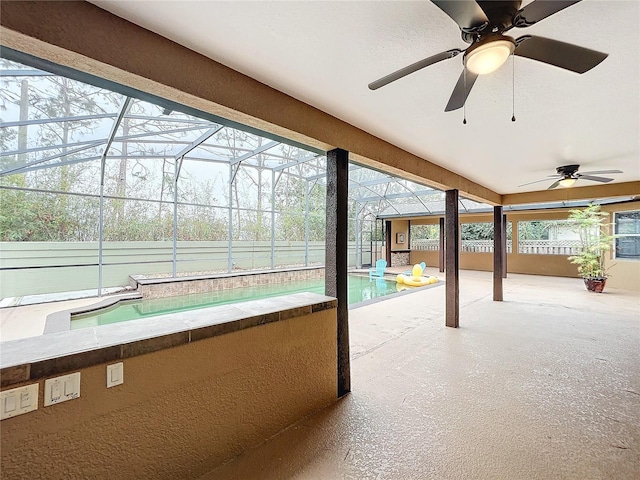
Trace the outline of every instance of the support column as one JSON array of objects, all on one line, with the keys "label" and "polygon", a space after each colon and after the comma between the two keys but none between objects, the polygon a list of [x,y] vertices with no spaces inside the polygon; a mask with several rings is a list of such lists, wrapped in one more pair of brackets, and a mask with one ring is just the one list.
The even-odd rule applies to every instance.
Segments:
[{"label": "support column", "polygon": [[104,159],[101,163],[101,180],[99,194],[99,212],[98,241],[98,297],[102,297],[103,271],[103,248],[104,226],[104,191],[105,163]]},{"label": "support column", "polygon": [[233,170],[233,165],[229,165],[229,194],[228,217],[228,273],[231,273],[233,269],[233,259],[232,250],[233,238],[232,240],[233,232],[233,210],[232,206],[233,190],[233,183],[234,179]]},{"label": "support column", "polygon": [[508,255],[507,248],[507,216],[505,213],[503,216],[502,230],[503,230],[502,238],[503,242],[503,247],[502,276],[503,278],[507,278],[507,259]]},{"label": "support column", "polygon": [[326,248],[325,271],[325,289],[328,296],[336,297],[338,301],[337,312],[337,344],[338,364],[337,373],[338,397],[342,397],[351,391],[350,378],[349,330],[348,319],[347,289],[348,241],[348,152],[341,149],[335,149],[327,152],[326,211]]},{"label": "support column", "polygon": [[271,172],[271,222],[270,254],[270,267],[272,271],[275,266],[275,205],[275,199],[276,179],[275,172],[273,169]]},{"label": "support column", "polygon": [[386,258],[388,267],[392,267],[391,256],[391,221],[386,221],[385,224],[385,242]]},{"label": "support column", "polygon": [[106,159],[117,132],[131,101],[131,97],[126,97],[121,107],[117,118],[112,127],[105,147],[101,156],[101,171],[99,215],[99,241],[98,264],[98,297],[102,297],[103,277],[103,253],[104,231],[104,182],[106,170]]},{"label": "support column", "polygon": [[503,215],[502,206],[494,206],[494,229],[493,282],[493,301],[503,301],[503,287],[502,283],[503,273],[503,255],[504,237],[505,230],[503,222]]},{"label": "support column", "polygon": [[446,327],[459,328],[459,216],[458,212],[459,196],[458,190],[446,190],[445,207],[446,249]]},{"label": "support column", "polygon": [[378,254],[377,247],[378,239],[377,241],[378,235],[378,221],[377,216],[374,221],[374,239],[371,245],[375,245],[376,246],[372,246],[371,267],[373,267],[378,259]]},{"label": "support column", "polygon": [[172,277],[175,278],[177,277],[177,247],[178,225],[178,210],[177,206],[178,202],[178,182],[179,172],[178,161],[176,158],[174,161],[174,182],[173,211],[173,221],[172,256]]},{"label": "support column", "polygon": [[439,220],[439,272],[445,272],[445,220],[442,216]]},{"label": "support column", "polygon": [[512,221],[512,253],[516,255],[520,254],[519,253],[519,243],[518,245],[519,240],[518,225],[519,221]]},{"label": "support column", "polygon": [[307,179],[305,190],[305,267],[309,266],[309,207],[310,185]]},{"label": "support column", "polygon": [[355,264],[357,269],[361,268],[361,245],[359,249],[359,240],[360,233],[359,216],[359,205],[356,201],[355,208],[354,222],[355,252]]}]

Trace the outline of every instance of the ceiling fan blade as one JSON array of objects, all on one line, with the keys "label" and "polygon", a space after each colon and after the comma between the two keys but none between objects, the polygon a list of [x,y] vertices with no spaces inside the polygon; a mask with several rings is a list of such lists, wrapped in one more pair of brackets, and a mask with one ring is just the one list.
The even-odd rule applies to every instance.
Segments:
[{"label": "ceiling fan blade", "polygon": [[602,177],[587,175],[581,174],[577,174],[578,179],[584,179],[603,183],[607,183],[612,181],[614,179],[610,178]]},{"label": "ceiling fan blade", "polygon": [[554,189],[559,186],[560,182],[560,180],[557,181],[550,185],[547,189],[548,190]]},{"label": "ceiling fan blade", "polygon": [[512,23],[517,27],[528,27],[572,5],[581,1],[582,0],[568,0],[564,1],[556,0],[535,0],[517,12]]},{"label": "ceiling fan blade", "polygon": [[[548,180],[550,179],[547,178],[543,179],[527,183],[520,185],[516,186],[518,187],[521,187],[533,184],[544,182],[548,182]],[[559,174],[558,176],[554,176],[556,177],[560,177]]]},{"label": "ceiling fan blade", "polygon": [[519,56],[528,58],[552,65],[578,73],[584,73],[601,63],[609,55],[607,54],[582,47],[547,38],[535,36],[523,36],[516,40],[516,48],[514,54]]},{"label": "ceiling fan blade", "polygon": [[473,29],[477,27],[481,27],[488,24],[489,20],[485,13],[475,0],[449,1],[451,0],[430,0],[456,22],[461,29]]},{"label": "ceiling fan blade", "polygon": [[[464,69],[459,78],[455,86],[445,110],[446,113],[463,107],[470,92],[478,76],[477,74],[473,73],[466,69]],[[466,83],[465,81],[465,70],[466,71]],[[465,82],[467,87],[465,89]]]},{"label": "ceiling fan blade", "polygon": [[615,174],[624,173],[620,170],[603,170],[599,171],[593,171],[581,172],[580,174],[581,176],[588,175],[609,174]]},{"label": "ceiling fan blade", "polygon": [[447,51],[446,51],[419,61],[381,78],[369,84],[368,87],[371,90],[375,90],[392,82],[433,64],[456,56],[464,50],[452,49]]}]

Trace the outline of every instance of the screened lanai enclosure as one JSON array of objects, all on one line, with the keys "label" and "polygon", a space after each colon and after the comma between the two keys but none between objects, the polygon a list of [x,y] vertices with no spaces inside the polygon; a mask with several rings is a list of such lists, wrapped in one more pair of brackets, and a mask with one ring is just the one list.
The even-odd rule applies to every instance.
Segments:
[{"label": "screened lanai enclosure", "polygon": [[[14,57],[11,51],[4,48],[1,66],[0,193],[1,298],[65,291],[125,286],[129,275],[176,276],[278,269],[289,267],[323,265],[325,252],[325,153],[203,113],[59,67]],[[374,264],[382,249],[384,223],[380,214],[430,213],[443,207],[443,192],[351,163],[349,170],[349,264],[356,267]],[[461,209],[482,206],[464,199]]]}]

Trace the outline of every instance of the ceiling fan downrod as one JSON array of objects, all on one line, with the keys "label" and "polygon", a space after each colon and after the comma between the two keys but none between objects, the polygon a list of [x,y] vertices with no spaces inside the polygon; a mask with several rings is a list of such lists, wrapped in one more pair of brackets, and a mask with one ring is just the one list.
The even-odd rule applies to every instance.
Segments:
[{"label": "ceiling fan downrod", "polygon": [[512,107],[512,117],[511,121],[514,122],[516,121],[515,114],[515,56],[512,52]]}]

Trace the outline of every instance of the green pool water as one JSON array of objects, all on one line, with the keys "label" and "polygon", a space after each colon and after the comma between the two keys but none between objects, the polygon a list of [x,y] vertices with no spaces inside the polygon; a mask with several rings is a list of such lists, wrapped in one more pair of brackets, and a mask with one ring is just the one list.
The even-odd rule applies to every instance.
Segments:
[{"label": "green pool water", "polygon": [[[148,317],[233,303],[301,292],[310,292],[324,294],[324,279],[320,279],[281,284],[258,286],[196,294],[155,299],[126,301],[97,312],[77,315],[73,315],[71,321],[71,329],[75,329],[128,321]],[[390,294],[397,293],[396,282],[382,279],[375,279],[370,282],[368,276],[349,275],[348,282],[348,301],[350,305]]]}]

